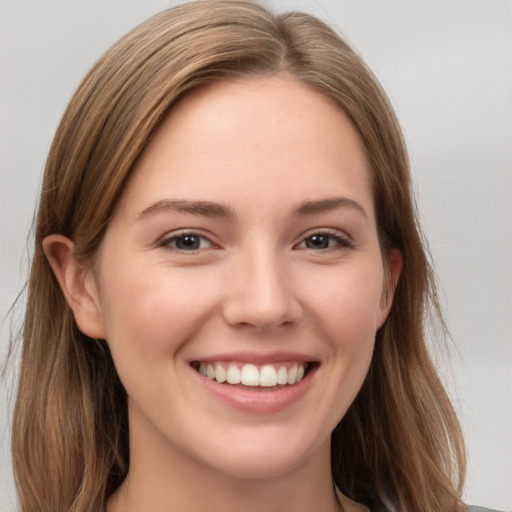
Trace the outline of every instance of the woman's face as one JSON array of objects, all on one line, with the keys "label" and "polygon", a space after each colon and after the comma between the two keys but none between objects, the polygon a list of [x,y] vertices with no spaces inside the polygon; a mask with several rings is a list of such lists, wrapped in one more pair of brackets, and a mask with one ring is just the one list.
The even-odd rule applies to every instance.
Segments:
[{"label": "woman's face", "polygon": [[330,433],[350,406],[365,379],[372,356],[375,334],[384,321],[389,307],[383,259],[379,248],[368,166],[360,140],[345,115],[322,95],[284,76],[214,84],[189,94],[163,123],[138,162],[122,196],[87,279],[99,313],[97,330],[109,344],[117,370],[128,394],[132,464],[143,453],[239,476],[252,477],[279,475],[329,458]]}]

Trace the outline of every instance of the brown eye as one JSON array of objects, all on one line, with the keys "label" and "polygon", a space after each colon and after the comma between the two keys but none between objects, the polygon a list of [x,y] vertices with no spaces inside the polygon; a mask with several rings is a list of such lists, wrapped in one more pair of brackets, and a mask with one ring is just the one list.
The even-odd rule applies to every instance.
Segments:
[{"label": "brown eye", "polygon": [[183,250],[196,250],[200,248],[201,242],[201,238],[196,235],[185,235],[178,237],[176,237],[175,242],[176,248]]},{"label": "brown eye", "polygon": [[191,252],[214,247],[213,246],[212,242],[205,237],[196,233],[181,233],[168,238],[162,241],[160,245],[167,248],[185,252]]},{"label": "brown eye", "polygon": [[330,245],[330,236],[323,234],[316,234],[305,239],[305,244],[306,248],[311,249],[327,249]]},{"label": "brown eye", "polygon": [[322,232],[315,233],[303,239],[303,240],[297,247],[299,248],[313,250],[324,250],[351,247],[351,243],[348,238],[345,238],[337,234]]}]

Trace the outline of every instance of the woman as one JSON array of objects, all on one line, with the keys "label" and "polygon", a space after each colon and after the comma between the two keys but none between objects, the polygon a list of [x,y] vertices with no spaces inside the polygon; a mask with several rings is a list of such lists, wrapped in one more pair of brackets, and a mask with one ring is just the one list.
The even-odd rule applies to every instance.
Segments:
[{"label": "woman", "polygon": [[113,46],[89,73],[69,105],[57,133],[47,163],[40,203],[24,333],[23,356],[13,429],[13,460],[22,510],[66,511],[197,510],[465,510],[460,497],[464,474],[464,449],[457,420],[426,351],[423,323],[429,307],[439,314],[434,286],[413,211],[406,152],[393,112],[374,77],[346,44],[321,22],[304,14],[273,16],[250,1],[195,2],[163,13],[141,25]]}]

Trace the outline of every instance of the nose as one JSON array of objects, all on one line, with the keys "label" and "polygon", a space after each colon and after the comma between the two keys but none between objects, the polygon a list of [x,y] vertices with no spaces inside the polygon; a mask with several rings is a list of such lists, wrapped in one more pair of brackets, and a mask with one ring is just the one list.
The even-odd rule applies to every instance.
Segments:
[{"label": "nose", "polygon": [[296,291],[286,262],[281,260],[275,255],[260,251],[250,257],[241,257],[239,264],[232,268],[228,278],[227,295],[223,308],[224,319],[229,325],[238,327],[242,326],[251,327],[258,331],[267,331],[297,322],[302,314],[302,306],[296,295]]}]

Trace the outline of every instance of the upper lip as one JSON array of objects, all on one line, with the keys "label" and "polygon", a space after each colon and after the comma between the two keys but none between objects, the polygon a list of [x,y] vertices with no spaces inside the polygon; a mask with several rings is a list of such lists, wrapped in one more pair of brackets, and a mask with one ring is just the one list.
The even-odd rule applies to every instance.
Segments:
[{"label": "upper lip", "polygon": [[264,353],[241,351],[233,352],[220,353],[213,355],[204,356],[196,358],[190,360],[190,363],[197,361],[206,363],[211,362],[216,362],[220,361],[227,362],[233,362],[257,364],[264,364],[277,363],[287,361],[291,361],[317,363],[319,361],[317,357],[308,354],[286,351],[279,351]]}]

